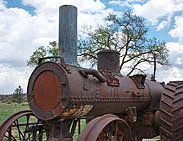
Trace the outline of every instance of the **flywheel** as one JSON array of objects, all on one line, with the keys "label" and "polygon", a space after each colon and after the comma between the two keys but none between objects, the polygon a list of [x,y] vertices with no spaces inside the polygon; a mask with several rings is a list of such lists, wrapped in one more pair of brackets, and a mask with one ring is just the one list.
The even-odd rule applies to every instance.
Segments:
[{"label": "flywheel", "polygon": [[183,81],[171,81],[165,86],[165,90],[161,98],[160,107],[160,131],[161,141],[182,141],[183,139]]}]

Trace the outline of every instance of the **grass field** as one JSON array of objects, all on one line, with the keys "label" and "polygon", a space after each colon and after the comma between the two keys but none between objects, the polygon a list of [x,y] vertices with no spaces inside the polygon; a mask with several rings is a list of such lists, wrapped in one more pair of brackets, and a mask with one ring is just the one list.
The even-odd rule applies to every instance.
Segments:
[{"label": "grass field", "polygon": [[[28,104],[20,104],[22,105],[13,104],[9,105],[11,104],[0,104],[0,124],[7,118],[11,115],[17,112],[24,110],[28,110],[29,108]],[[81,128],[83,129],[86,123],[85,124],[85,120],[82,120],[81,123]],[[77,138],[77,128],[76,130],[76,134],[74,136],[74,140],[78,139]],[[158,139],[160,138],[159,136],[154,139]]]},{"label": "grass field", "polygon": [[15,104],[0,104],[0,123],[2,123],[2,121],[9,117],[11,115],[17,112],[24,110],[28,110],[29,108],[28,104],[23,104],[19,105]]}]

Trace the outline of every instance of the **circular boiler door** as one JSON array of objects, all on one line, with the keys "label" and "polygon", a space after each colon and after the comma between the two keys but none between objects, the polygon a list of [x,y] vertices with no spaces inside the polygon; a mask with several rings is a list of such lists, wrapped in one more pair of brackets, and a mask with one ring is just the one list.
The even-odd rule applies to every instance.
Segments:
[{"label": "circular boiler door", "polygon": [[46,111],[54,109],[60,101],[62,94],[62,86],[59,79],[53,72],[49,71],[44,71],[46,72],[43,72],[39,75],[34,84],[34,100],[36,105],[41,109]]},{"label": "circular boiler door", "polygon": [[68,89],[69,91],[68,85],[68,81],[66,73],[64,69],[61,65],[53,62],[47,62],[38,66],[33,72],[29,80],[27,95],[28,97],[28,101],[30,108],[35,115],[39,118],[43,120],[48,120],[53,119],[61,115],[65,106],[67,105],[68,97]]}]

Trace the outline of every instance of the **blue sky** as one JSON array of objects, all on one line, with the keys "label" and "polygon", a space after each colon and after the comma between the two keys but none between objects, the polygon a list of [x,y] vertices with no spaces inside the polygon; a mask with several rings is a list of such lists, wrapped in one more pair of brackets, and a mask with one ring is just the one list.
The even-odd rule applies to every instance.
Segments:
[{"label": "blue sky", "polygon": [[0,93],[12,93],[17,86],[20,85],[26,90],[28,79],[33,69],[26,67],[26,62],[34,50],[43,45],[47,45],[51,41],[58,39],[58,7],[65,4],[75,5],[78,9],[78,33],[80,34],[83,25],[91,25],[94,27],[105,24],[104,17],[110,13],[114,13],[119,15],[126,10],[131,9],[135,15],[144,17],[146,24],[149,29],[149,35],[157,38],[166,42],[166,46],[169,51],[169,66],[163,67],[159,67],[157,73],[157,80],[167,82],[171,80],[183,80],[183,0],[0,0],[0,24],[0,68],[1,66],[0,75]]},{"label": "blue sky", "polygon": [[19,8],[23,9],[27,11],[32,15],[35,15],[35,11],[34,13],[35,8],[33,6],[29,5],[23,5],[22,0],[4,0],[5,2],[6,7],[9,8]]}]

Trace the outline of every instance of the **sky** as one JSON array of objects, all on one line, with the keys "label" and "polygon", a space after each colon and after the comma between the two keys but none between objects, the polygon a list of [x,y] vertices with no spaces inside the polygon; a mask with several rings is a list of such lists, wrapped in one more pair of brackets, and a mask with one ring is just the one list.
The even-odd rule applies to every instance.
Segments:
[{"label": "sky", "polygon": [[177,80],[183,80],[183,0],[0,0],[0,94],[11,94],[19,85],[23,87],[24,92],[26,92],[27,83],[33,69],[26,66],[26,63],[29,58],[36,49],[41,46],[46,45],[51,41],[58,40],[58,10],[61,5],[75,5],[78,9],[78,34],[80,33],[83,25],[91,25],[95,27],[105,24],[104,17],[110,13],[120,14],[129,9],[138,16],[144,17],[146,24],[149,29],[149,34],[157,38],[166,42],[166,46],[169,51],[169,66],[158,67],[157,74],[157,80],[166,82]]}]

